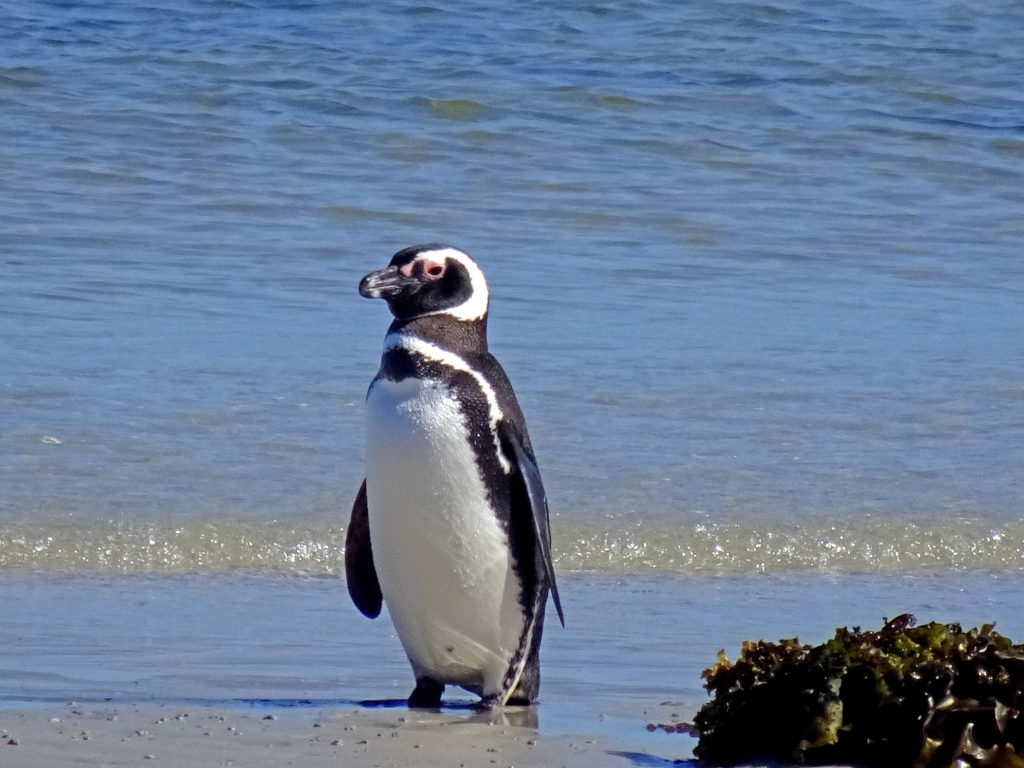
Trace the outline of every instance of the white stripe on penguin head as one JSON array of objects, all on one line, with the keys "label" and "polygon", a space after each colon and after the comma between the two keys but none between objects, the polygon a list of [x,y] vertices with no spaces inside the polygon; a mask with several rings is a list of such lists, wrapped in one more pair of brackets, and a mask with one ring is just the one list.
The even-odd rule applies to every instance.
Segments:
[{"label": "white stripe on penguin head", "polygon": [[429,314],[447,314],[464,321],[480,320],[488,313],[489,291],[486,280],[482,271],[469,255],[457,249],[450,247],[435,249],[422,251],[416,255],[414,261],[428,260],[443,263],[449,259],[457,262],[465,268],[470,278],[470,295],[465,301],[458,305]]}]

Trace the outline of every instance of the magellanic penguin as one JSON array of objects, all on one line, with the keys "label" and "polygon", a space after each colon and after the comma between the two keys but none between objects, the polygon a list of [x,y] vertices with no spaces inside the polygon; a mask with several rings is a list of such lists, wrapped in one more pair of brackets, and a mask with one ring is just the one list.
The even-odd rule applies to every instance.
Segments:
[{"label": "magellanic penguin", "polygon": [[386,334],[380,368],[367,393],[366,477],[356,497],[346,538],[345,563],[349,595],[362,614],[375,619],[385,601],[399,638],[413,668],[416,684],[408,702],[411,707],[438,707],[445,684],[457,685],[480,696],[483,706],[534,703],[540,686],[539,655],[546,601],[550,592],[562,626],[564,621],[552,564],[548,508],[544,489],[519,404],[504,370],[488,350],[486,331],[489,296],[483,272],[466,253],[442,244],[426,244],[400,250],[385,268],[366,275],[358,285],[361,296],[385,299],[395,319]]}]

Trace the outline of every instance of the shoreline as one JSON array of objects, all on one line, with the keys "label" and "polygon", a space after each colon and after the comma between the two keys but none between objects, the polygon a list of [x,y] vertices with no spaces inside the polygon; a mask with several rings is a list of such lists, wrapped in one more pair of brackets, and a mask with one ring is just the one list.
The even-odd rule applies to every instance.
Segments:
[{"label": "shoreline", "polygon": [[577,767],[596,766],[668,765],[692,764],[621,750],[592,736],[546,735],[529,726],[532,708],[508,708],[503,711],[473,713],[398,709],[261,710],[248,712],[213,707],[148,704],[83,705],[71,704],[22,710],[0,709],[0,763],[11,768],[45,765],[54,768],[86,764],[116,768],[149,764],[164,766],[241,765],[251,768],[276,768],[289,765],[362,768],[400,766],[500,766],[533,765]]},{"label": "shoreline", "polygon": [[687,722],[707,699],[701,676],[721,648],[733,658],[744,641],[793,637],[814,644],[827,640],[838,626],[877,626],[880,618],[910,611],[925,621],[959,621],[967,628],[996,620],[1000,634],[1016,639],[1024,635],[1022,618],[1005,607],[1020,595],[1024,573],[925,573],[886,577],[870,574],[714,577],[571,575],[561,585],[573,608],[569,627],[545,635],[543,697],[536,708],[506,708],[491,719],[471,707],[474,698],[453,688],[442,711],[408,710],[403,702],[410,685],[408,664],[388,621],[366,622],[343,598],[337,580],[277,578],[250,574],[164,578],[83,578],[72,575],[24,575],[0,583],[5,619],[0,628],[0,763],[4,768],[159,765],[198,768],[202,766],[435,766],[693,766],[695,739],[684,734],[646,731],[645,724]]}]

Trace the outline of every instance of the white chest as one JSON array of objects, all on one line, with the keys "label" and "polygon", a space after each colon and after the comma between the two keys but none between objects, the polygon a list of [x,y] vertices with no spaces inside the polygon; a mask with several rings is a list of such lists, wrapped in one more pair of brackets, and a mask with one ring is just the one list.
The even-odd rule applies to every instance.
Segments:
[{"label": "white chest", "polygon": [[444,682],[451,682],[487,695],[499,684],[520,641],[524,620],[506,534],[492,512],[457,401],[440,382],[410,378],[397,382],[378,380],[367,397],[367,490],[371,543],[381,589],[398,634],[414,667]]}]

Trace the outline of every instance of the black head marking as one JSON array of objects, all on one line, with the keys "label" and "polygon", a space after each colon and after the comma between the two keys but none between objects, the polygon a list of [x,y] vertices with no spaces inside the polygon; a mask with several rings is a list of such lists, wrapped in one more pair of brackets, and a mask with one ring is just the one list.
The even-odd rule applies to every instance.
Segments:
[{"label": "black head marking", "polygon": [[424,244],[403,249],[394,255],[388,267],[366,275],[359,284],[359,294],[369,298],[384,298],[394,316],[399,320],[408,320],[426,315],[446,314],[460,320],[480,320],[487,314],[488,291],[482,272],[467,254],[454,248],[440,244]]}]

